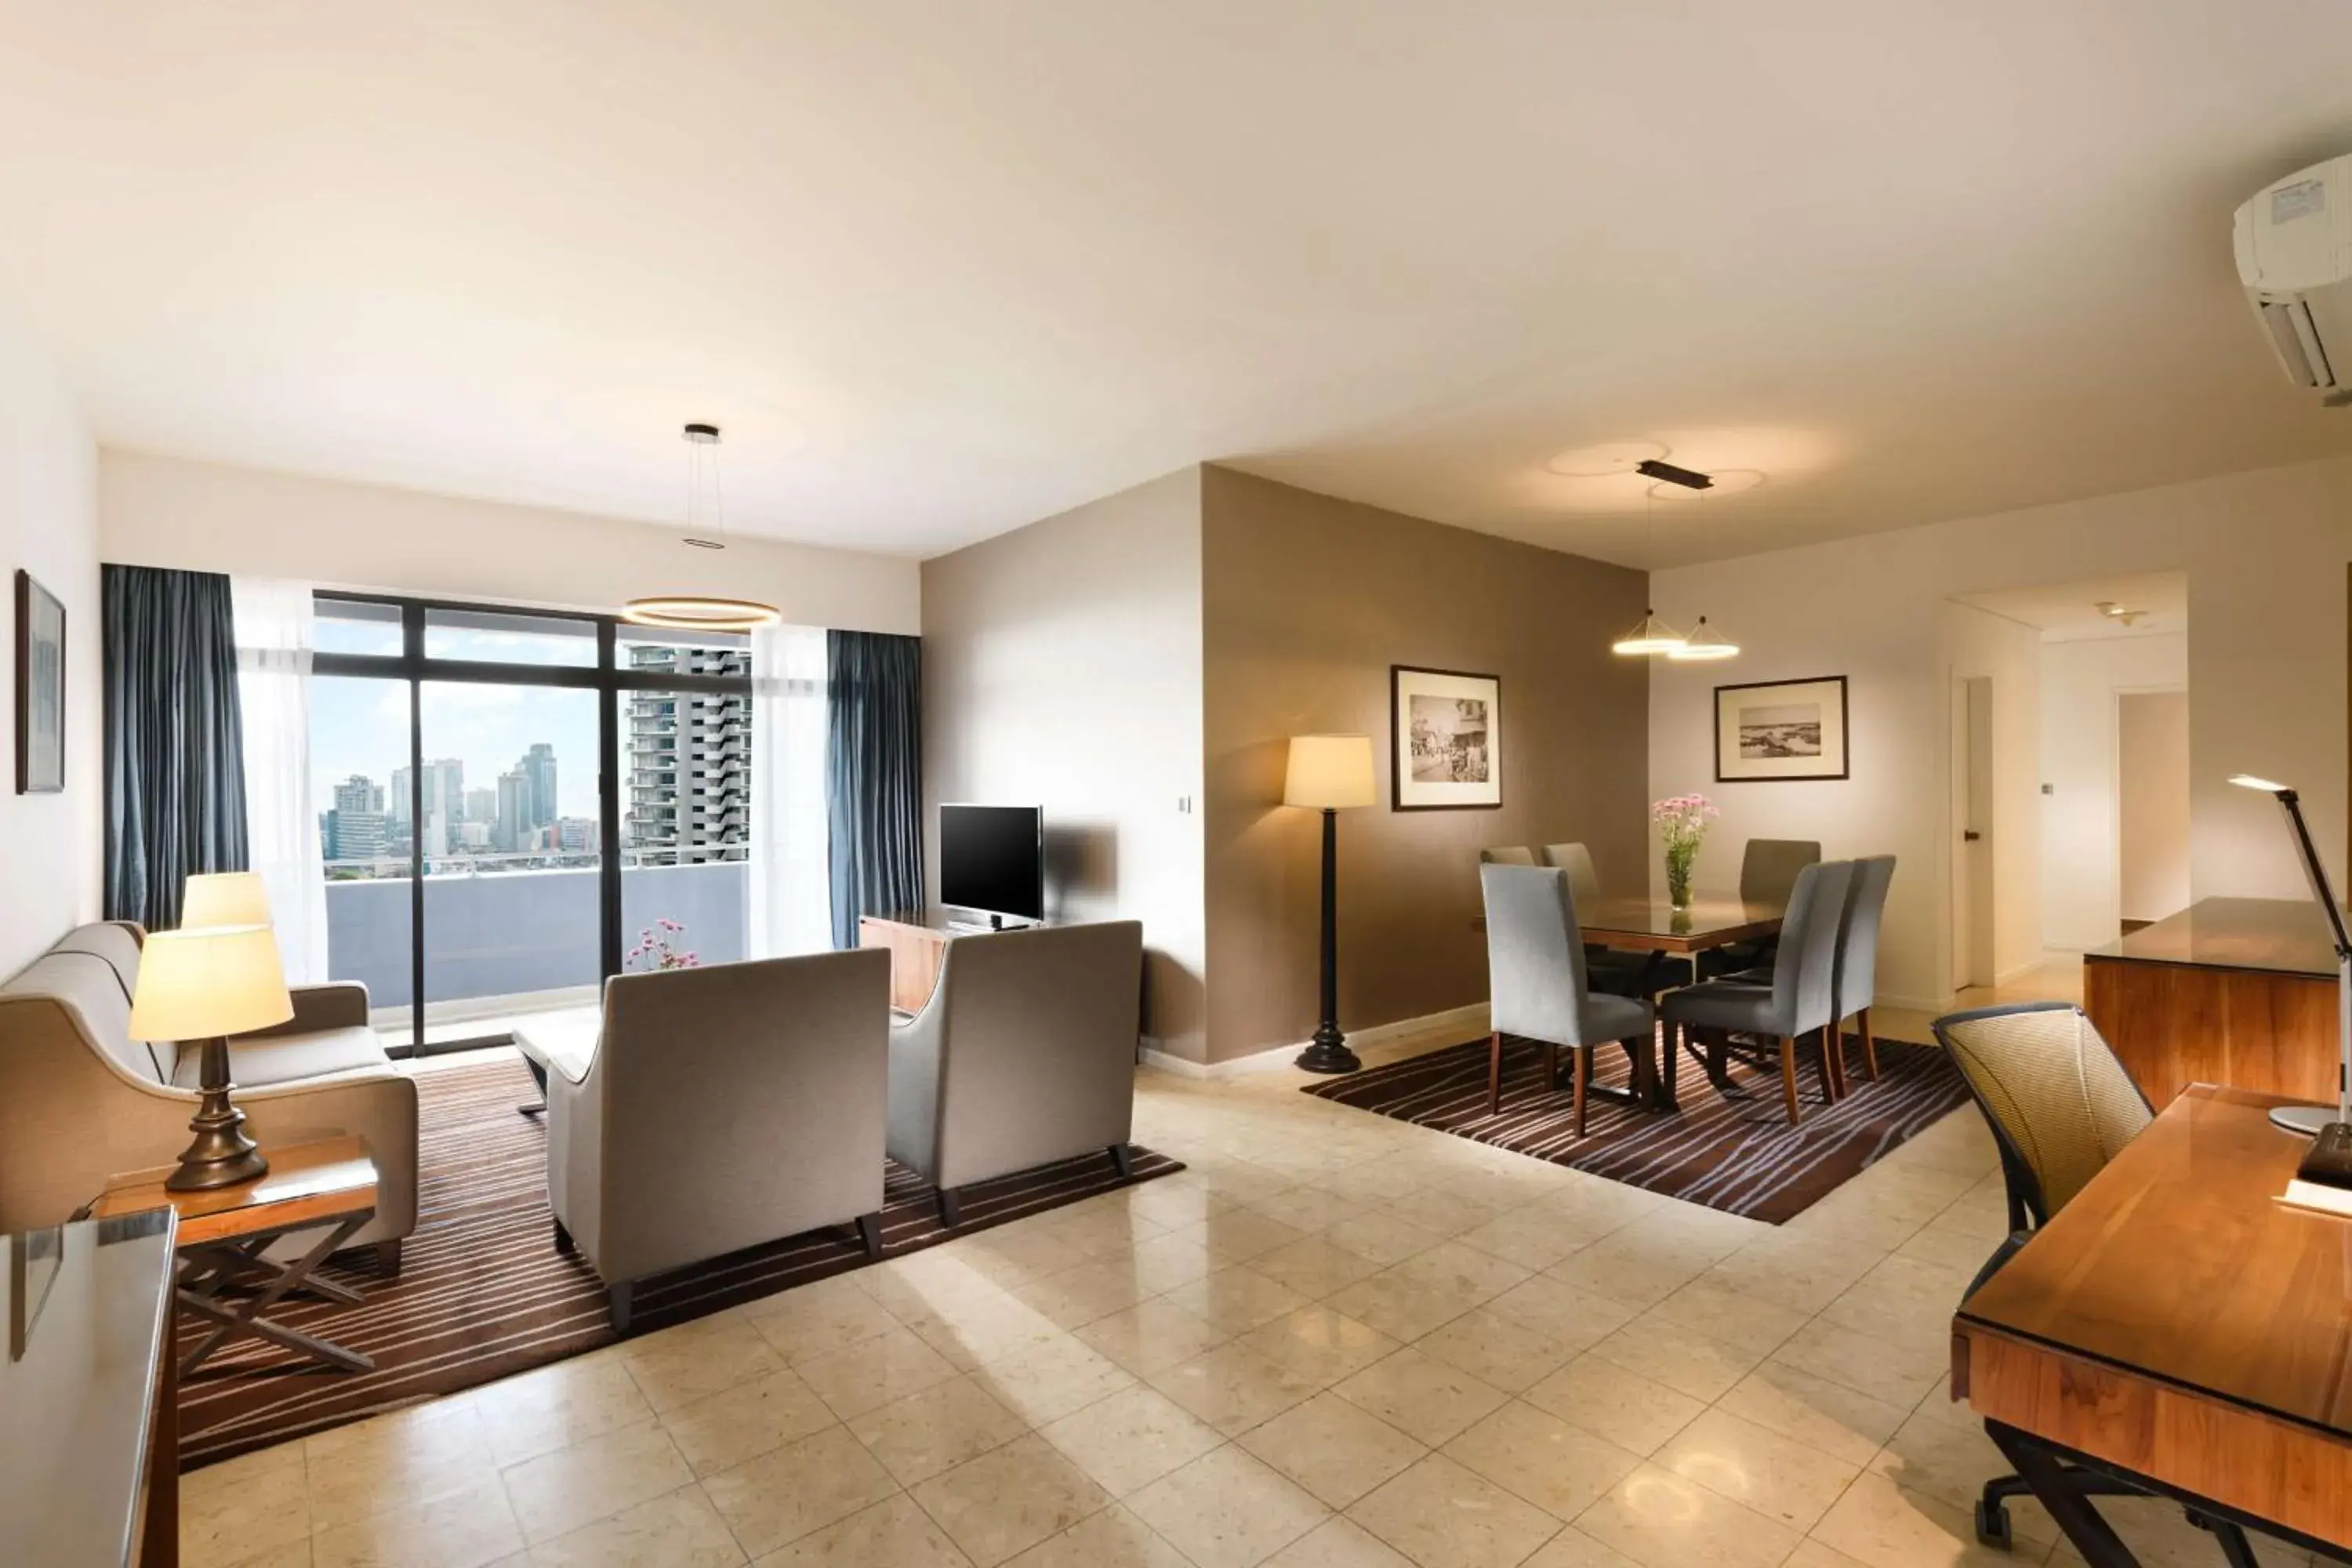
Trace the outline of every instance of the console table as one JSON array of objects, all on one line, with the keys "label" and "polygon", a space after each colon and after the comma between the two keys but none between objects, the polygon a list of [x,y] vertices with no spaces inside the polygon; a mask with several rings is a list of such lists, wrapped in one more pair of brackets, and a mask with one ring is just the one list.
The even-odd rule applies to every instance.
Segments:
[{"label": "console table", "polygon": [[909,1014],[919,1012],[929,1001],[944,963],[947,945],[958,934],[940,923],[927,922],[914,914],[891,917],[862,916],[859,922],[859,948],[887,948],[891,961],[890,1004],[895,1010]]}]

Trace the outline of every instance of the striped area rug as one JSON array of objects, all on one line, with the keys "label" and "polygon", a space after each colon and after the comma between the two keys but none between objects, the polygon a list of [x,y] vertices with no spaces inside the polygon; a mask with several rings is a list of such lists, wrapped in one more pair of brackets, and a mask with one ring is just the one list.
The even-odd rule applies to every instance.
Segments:
[{"label": "striped area rug", "polygon": [[[272,1317],[373,1356],[376,1370],[358,1375],[325,1369],[248,1337],[209,1359],[181,1386],[181,1456],[185,1469],[582,1353],[617,1340],[605,1318],[604,1286],[583,1259],[556,1254],[545,1187],[546,1131],[515,1109],[538,1092],[520,1058],[419,1073],[420,1214],[395,1280],[330,1263],[328,1271],[368,1296],[357,1308],[307,1300],[278,1307]],[[935,1189],[895,1161],[887,1168],[883,1224],[886,1258],[1123,1185],[1107,1154],[1085,1157],[963,1189],[961,1225],[951,1234],[938,1219]],[[868,1259],[847,1229],[812,1232],[649,1281],[637,1295],[635,1331],[648,1331],[864,1266]],[[1137,1146],[1136,1182],[1181,1170],[1177,1162]],[[184,1342],[203,1325],[183,1314]]]},{"label": "striped area rug", "polygon": [[[1775,1224],[1786,1222],[1969,1099],[1963,1079],[1937,1047],[1878,1039],[1879,1080],[1864,1078],[1859,1040],[1849,1036],[1851,1095],[1826,1110],[1817,1101],[1818,1080],[1810,1067],[1800,1075],[1806,1115],[1794,1128],[1784,1120],[1780,1076],[1731,1066],[1731,1093],[1719,1091],[1687,1057],[1677,1071],[1678,1112],[1670,1117],[1602,1100],[1589,1105],[1587,1137],[1575,1137],[1570,1091],[1543,1087],[1540,1047],[1520,1043],[1507,1047],[1501,1114],[1487,1114],[1487,1042],[1483,1039],[1305,1087],[1309,1094],[1685,1200]],[[1606,1047],[1596,1054],[1596,1082],[1622,1088],[1630,1071],[1624,1053]]]}]

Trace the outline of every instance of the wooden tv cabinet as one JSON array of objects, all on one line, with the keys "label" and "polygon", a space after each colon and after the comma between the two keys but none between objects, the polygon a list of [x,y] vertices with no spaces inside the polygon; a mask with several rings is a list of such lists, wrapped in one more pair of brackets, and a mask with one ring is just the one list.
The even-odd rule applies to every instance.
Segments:
[{"label": "wooden tv cabinet", "polygon": [[859,924],[859,948],[883,948],[889,952],[891,966],[890,1000],[893,1009],[910,1014],[919,1012],[927,1003],[937,984],[949,942],[957,934],[941,922],[925,921],[914,917],[862,916]]}]

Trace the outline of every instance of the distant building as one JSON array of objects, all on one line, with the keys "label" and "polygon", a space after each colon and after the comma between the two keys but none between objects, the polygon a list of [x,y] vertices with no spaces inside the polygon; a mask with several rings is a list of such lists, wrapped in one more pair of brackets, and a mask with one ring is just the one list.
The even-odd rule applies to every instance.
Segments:
[{"label": "distant building", "polygon": [[[327,860],[336,862],[374,861],[386,856],[389,845],[389,819],[382,811],[347,810],[340,805],[324,815],[323,851]],[[343,791],[339,787],[338,799],[342,798]]]},{"label": "distant building", "polygon": [[[747,854],[751,706],[748,696],[650,690],[629,692],[624,743],[628,752],[623,844],[635,864],[654,865],[740,859]],[[634,670],[742,678],[750,675],[750,652],[738,647],[640,646],[628,649]]]},{"label": "distant building", "polygon": [[[489,848],[493,825],[490,821],[467,820],[455,825],[456,847],[469,850],[479,851]],[[495,791],[477,791],[472,794],[495,796]]]},{"label": "distant building", "polygon": [[532,744],[516,767],[529,783],[529,825],[533,827],[550,826],[558,818],[557,759],[551,744],[540,742]]},{"label": "distant building", "polygon": [[344,812],[382,815],[386,807],[383,788],[364,774],[353,774],[333,788],[332,809]]},{"label": "distant building", "polygon": [[567,854],[594,854],[600,847],[600,837],[597,821],[592,818],[561,817],[553,826],[556,848]]},{"label": "distant building", "polygon": [[532,847],[534,839],[530,819],[530,780],[518,770],[500,775],[497,783],[497,811],[491,839],[494,849],[512,853]]},{"label": "distant building", "polygon": [[465,823],[482,826],[486,830],[497,821],[498,802],[497,790],[493,787],[467,788],[463,793],[464,808],[461,819]]}]

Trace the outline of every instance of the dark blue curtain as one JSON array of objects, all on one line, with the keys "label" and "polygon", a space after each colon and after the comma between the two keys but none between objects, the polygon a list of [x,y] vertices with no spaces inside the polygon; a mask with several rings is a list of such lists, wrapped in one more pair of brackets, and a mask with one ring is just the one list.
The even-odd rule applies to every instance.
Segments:
[{"label": "dark blue curtain", "polygon": [[856,946],[860,915],[920,911],[925,905],[920,784],[920,643],[918,637],[829,629],[827,781],[833,935],[837,949]]},{"label": "dark blue curtain", "polygon": [[192,873],[247,868],[248,858],[241,732],[230,582],[226,575],[107,564],[102,573],[104,742],[106,785],[105,915],[159,930],[177,927],[184,878]]}]

